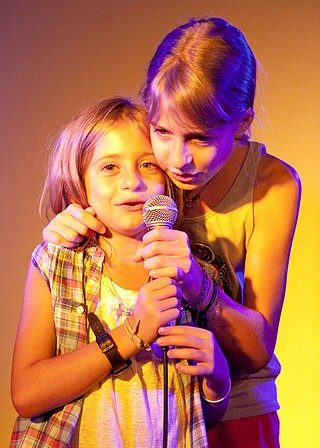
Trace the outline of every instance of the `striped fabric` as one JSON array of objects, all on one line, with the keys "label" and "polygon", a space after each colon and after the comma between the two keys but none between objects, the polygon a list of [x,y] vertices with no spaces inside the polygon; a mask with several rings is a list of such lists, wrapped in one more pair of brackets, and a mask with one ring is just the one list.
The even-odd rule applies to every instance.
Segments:
[{"label": "striped fabric", "polygon": [[[72,250],[50,243],[43,242],[41,245],[37,246],[32,255],[32,263],[39,271],[47,283],[52,295],[52,305],[57,335],[56,355],[60,355],[75,350],[87,343],[87,311],[95,311],[100,296],[100,285],[104,255],[103,251],[95,244],[80,250]],[[69,403],[61,408],[31,419],[20,417],[16,419],[11,439],[10,448],[22,447],[27,448],[43,447],[58,448],[70,447],[73,431],[76,426],[82,407],[83,399],[79,398],[76,402]],[[208,447],[199,391],[199,385],[197,379],[189,376],[184,385],[189,426],[191,435],[191,447],[198,448]]]}]

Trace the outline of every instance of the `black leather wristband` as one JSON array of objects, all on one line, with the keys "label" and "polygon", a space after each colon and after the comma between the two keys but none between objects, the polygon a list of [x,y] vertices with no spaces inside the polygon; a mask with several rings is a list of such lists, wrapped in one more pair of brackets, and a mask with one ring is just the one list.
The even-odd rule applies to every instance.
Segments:
[{"label": "black leather wristband", "polygon": [[96,341],[99,346],[101,350],[106,356],[111,365],[112,369],[110,373],[113,375],[118,375],[128,368],[132,364],[132,360],[124,360],[118,351],[117,347],[109,333],[106,332],[100,320],[93,312],[88,313],[88,318],[90,326],[96,337]]}]

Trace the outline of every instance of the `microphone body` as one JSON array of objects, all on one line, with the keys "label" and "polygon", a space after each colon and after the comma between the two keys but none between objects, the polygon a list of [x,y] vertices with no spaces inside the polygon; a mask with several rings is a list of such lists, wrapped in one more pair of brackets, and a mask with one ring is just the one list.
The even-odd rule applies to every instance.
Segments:
[{"label": "microphone body", "polygon": [[[174,200],[168,196],[164,195],[156,195],[149,198],[145,203],[143,207],[142,213],[143,221],[149,231],[157,227],[168,229],[172,229],[175,223],[177,218],[178,212],[177,206]],[[168,326],[176,325],[176,319],[167,324]]]},{"label": "microphone body", "polygon": [[143,220],[147,227],[148,231],[154,229],[155,227],[159,227],[168,229],[172,229],[172,228],[176,221],[178,213],[177,205],[175,203],[173,199],[168,196],[164,195],[156,195],[148,199],[143,206],[142,215]]}]

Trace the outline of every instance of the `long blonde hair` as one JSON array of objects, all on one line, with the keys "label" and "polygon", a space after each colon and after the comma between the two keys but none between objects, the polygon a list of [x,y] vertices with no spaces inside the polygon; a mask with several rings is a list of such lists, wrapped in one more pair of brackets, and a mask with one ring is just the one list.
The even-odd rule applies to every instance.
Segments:
[{"label": "long blonde hair", "polygon": [[256,84],[256,59],[246,39],[240,30],[222,18],[211,17],[211,18],[192,19],[168,33],[156,50],[149,64],[147,75],[141,94],[143,100],[147,108],[149,121],[157,120],[163,104],[183,124],[186,118],[203,129],[207,129],[241,119],[248,108],[253,108]]}]

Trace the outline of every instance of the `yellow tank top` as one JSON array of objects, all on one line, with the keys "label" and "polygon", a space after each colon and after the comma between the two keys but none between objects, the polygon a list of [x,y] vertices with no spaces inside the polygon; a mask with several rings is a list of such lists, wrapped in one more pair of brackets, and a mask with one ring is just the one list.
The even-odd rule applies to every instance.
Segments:
[{"label": "yellow tank top", "polygon": [[[194,254],[217,269],[224,291],[232,298],[240,303],[243,303],[243,281],[246,251],[254,226],[254,209],[253,198],[258,166],[262,155],[266,153],[266,149],[264,145],[254,142],[250,142],[248,151],[238,175],[226,195],[214,209],[201,216],[185,219],[184,230],[188,233]],[[277,398],[275,379],[280,372],[280,364],[274,354],[269,364],[257,374],[248,374],[239,370],[232,373],[233,377],[230,402],[223,420],[227,420],[263,414],[277,410],[279,406]]]},{"label": "yellow tank top", "polygon": [[258,165],[261,157],[266,151],[264,145],[255,142],[251,142],[242,166],[233,184],[225,196],[214,209],[201,216],[184,219],[184,230],[188,233],[194,254],[198,257],[214,266],[218,270],[225,292],[237,301],[241,302],[241,288],[247,245],[253,229],[253,197]]}]

